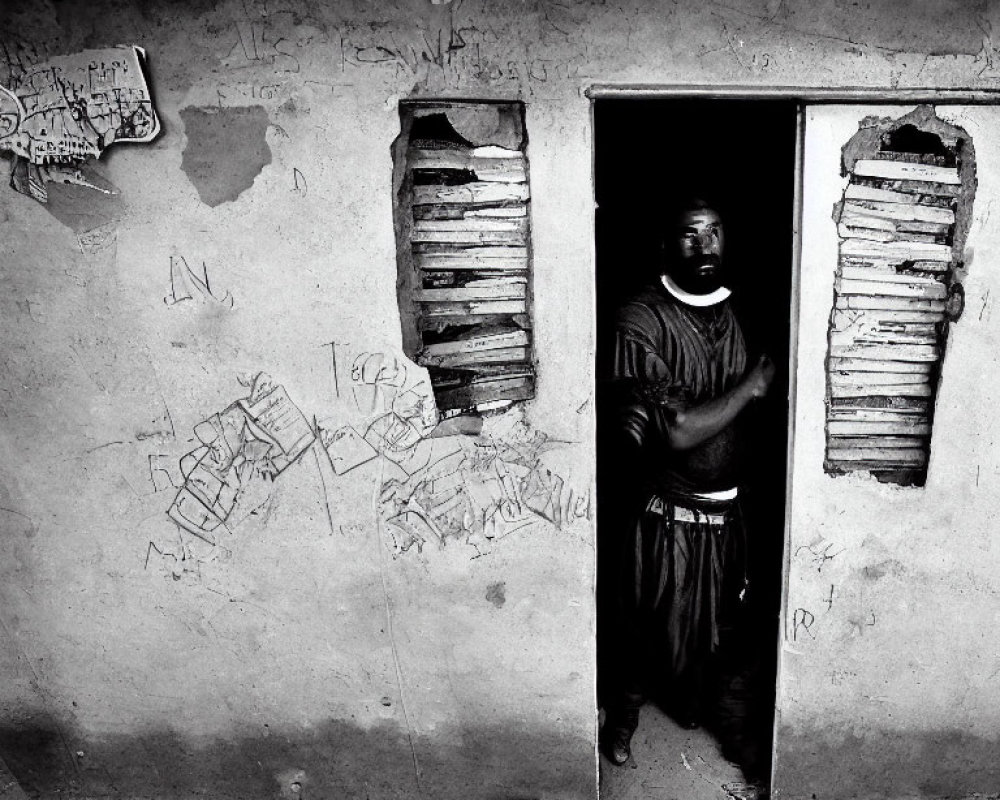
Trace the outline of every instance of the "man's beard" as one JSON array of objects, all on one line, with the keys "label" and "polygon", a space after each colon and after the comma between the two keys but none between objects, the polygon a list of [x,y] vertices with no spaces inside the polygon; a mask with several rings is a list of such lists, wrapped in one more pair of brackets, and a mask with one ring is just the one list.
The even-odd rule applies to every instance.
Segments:
[{"label": "man's beard", "polygon": [[693,256],[687,259],[678,260],[669,271],[670,276],[681,289],[696,294],[707,294],[725,285],[725,271],[720,255],[713,253],[708,253]]}]

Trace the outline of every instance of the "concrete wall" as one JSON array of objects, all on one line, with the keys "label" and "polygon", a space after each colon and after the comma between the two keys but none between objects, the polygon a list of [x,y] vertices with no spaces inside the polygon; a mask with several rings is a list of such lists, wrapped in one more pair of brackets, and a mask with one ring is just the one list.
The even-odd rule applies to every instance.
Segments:
[{"label": "concrete wall", "polygon": [[998,612],[997,555],[992,539],[998,463],[993,445],[995,422],[987,410],[995,404],[996,329],[991,320],[997,276],[992,255],[998,245],[990,207],[1000,187],[1000,152],[994,135],[999,114],[995,108],[937,107],[943,120],[965,127],[976,148],[978,190],[966,250],[966,312],[951,328],[937,401],[927,485],[922,488],[888,486],[860,473],[835,479],[823,473],[824,360],[838,241],[832,212],[847,179],[840,176],[840,151],[866,115],[897,118],[913,107],[815,107],[807,115],[795,442],[793,467],[789,581],[781,666],[776,784],[787,796],[934,797],[991,789],[1000,783],[995,753],[998,711],[990,700],[999,665],[990,640]]},{"label": "concrete wall", "polygon": [[[1000,73],[987,3],[896,2],[866,5],[792,0],[734,4],[483,2],[165,2],[15,3],[1,21],[4,59],[29,61],[124,42],[146,47],[164,132],[152,145],[112,147],[100,163],[121,199],[108,207],[66,189],[47,208],[6,188],[1,192],[0,525],[0,752],[22,784],[36,793],[241,797],[594,796],[593,515],[587,504],[593,477],[593,229],[590,106],[582,91],[591,83],[924,86],[994,86]],[[196,446],[194,426],[249,392],[238,379],[264,370],[282,384],[305,415],[334,427],[371,421],[342,371],[334,383],[329,342],[337,343],[341,370],[354,352],[390,352],[399,345],[390,161],[401,97],[524,99],[531,169],[538,398],[490,422],[477,444],[512,461],[521,455],[562,477],[571,513],[559,526],[526,511],[526,527],[497,537],[402,549],[381,514],[378,494],[397,473],[384,457],[337,477],[309,452],[263,490],[258,507],[215,549],[182,539],[164,515],[181,481],[177,461]],[[840,510],[856,521],[844,591],[865,585],[856,572],[886,562],[880,593],[855,603],[864,638],[844,618],[809,651],[783,658],[778,787],[789,797],[829,797],[827,754],[869,776],[893,759],[905,776],[938,735],[972,745],[972,761],[951,760],[909,793],[942,794],[950,782],[987,789],[985,749],[998,718],[976,695],[995,672],[984,638],[996,616],[990,544],[990,436],[961,418],[959,408],[991,407],[989,316],[987,227],[969,243],[981,250],[969,280],[971,310],[949,353],[929,485],[915,495],[823,476],[814,449],[822,434],[815,363],[802,364],[793,542],[812,540],[808,527],[846,538]],[[171,303],[171,258],[208,271],[213,294]],[[969,116],[982,170],[978,212],[986,215],[993,156],[987,128]],[[800,565],[792,570],[792,599],[813,602],[831,580]],[[804,273],[804,311],[829,301],[829,270]],[[825,310],[802,329],[802,356],[816,358],[814,339]],[[879,533],[868,520],[901,512],[913,523]],[[926,680],[873,689],[887,676],[926,672]],[[863,627],[869,611],[896,623]]]}]

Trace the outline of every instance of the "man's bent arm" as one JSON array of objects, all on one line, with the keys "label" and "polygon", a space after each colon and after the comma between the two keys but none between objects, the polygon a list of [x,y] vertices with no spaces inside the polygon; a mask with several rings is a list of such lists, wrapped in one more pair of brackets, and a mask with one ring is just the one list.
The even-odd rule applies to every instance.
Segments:
[{"label": "man's bent arm", "polygon": [[718,397],[699,405],[682,410],[664,409],[666,440],[672,450],[683,451],[698,446],[728,427],[753,399],[764,397],[774,376],[774,365],[767,356],[762,356],[758,362],[736,386]]}]

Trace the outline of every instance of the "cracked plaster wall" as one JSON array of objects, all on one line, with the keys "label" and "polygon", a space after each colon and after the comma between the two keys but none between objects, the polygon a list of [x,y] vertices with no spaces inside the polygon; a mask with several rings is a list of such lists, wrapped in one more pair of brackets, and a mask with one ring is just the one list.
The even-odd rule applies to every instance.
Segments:
[{"label": "cracked plaster wall", "polygon": [[[15,2],[2,19],[0,78],[15,64],[122,42],[145,46],[163,132],[153,144],[106,152],[101,169],[121,192],[121,206],[72,224],[32,200],[4,189],[0,206],[3,353],[0,357],[0,599],[0,754],[32,792],[233,796],[593,796],[593,532],[586,514],[566,529],[544,525],[497,543],[483,555],[457,544],[395,553],[377,521],[378,475],[359,469],[330,484],[303,459],[285,470],[265,512],[241,525],[228,555],[176,571],[147,563],[147,543],[171,535],[165,516],[195,425],[245,394],[236,378],[265,369],[309,416],[354,414],[331,380],[329,342],[377,350],[399,347],[389,148],[399,131],[397,101],[409,97],[482,97],[525,101],[530,145],[538,397],[524,408],[530,428],[564,444],[546,451],[545,466],[585,494],[593,478],[593,233],[590,108],[581,90],[593,82],[995,87],[1000,73],[993,36],[1000,17],[992,4],[957,2],[552,2],[166,2]],[[904,746],[913,728],[933,733],[961,726],[976,767],[998,720],[968,687],[984,686],[996,667],[974,645],[995,616],[988,487],[975,494],[969,457],[957,447],[934,454],[941,467],[925,489],[928,503],[955,492],[952,469],[970,502],[961,513],[912,517],[922,541],[957,530],[961,538],[932,564],[898,537],[885,542],[884,584],[914,579],[933,586],[933,603],[911,602],[893,628],[877,628],[879,655],[824,648],[784,665],[778,787],[789,797],[820,795],[831,776],[824,753],[837,753],[857,775],[877,775],[888,760],[917,765],[926,751]],[[250,152],[212,150],[231,174],[209,197],[184,174],[191,109],[265,109],[264,143],[254,134]],[[893,695],[895,726],[865,694],[885,663],[918,658],[929,679]],[[801,523],[834,525],[816,484],[805,482],[794,497]],[[876,516],[886,500],[865,486],[844,483],[842,507]],[[959,609],[958,650],[920,649],[921,636],[943,643],[941,607]],[[167,302],[175,264],[212,289],[182,302]],[[985,355],[985,339],[949,356],[956,375]],[[820,412],[799,419],[800,436],[823,432]],[[801,570],[795,584],[818,592],[827,578]],[[952,771],[917,790],[933,797]]]}]

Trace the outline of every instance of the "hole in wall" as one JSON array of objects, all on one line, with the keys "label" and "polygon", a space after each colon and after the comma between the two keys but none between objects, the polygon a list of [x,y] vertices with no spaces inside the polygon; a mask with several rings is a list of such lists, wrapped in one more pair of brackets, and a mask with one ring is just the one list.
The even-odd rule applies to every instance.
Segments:
[{"label": "hole in wall", "polygon": [[976,185],[974,148],[967,132],[940,119],[931,106],[922,106],[898,119],[865,119],[843,149],[843,174],[849,178],[841,201],[836,204],[833,215],[840,238],[834,302],[829,325],[825,472],[835,475],[866,471],[885,483],[922,486],[926,480],[931,446],[935,402],[951,323],[959,318],[965,298],[961,282],[964,244],[970,222]]},{"label": "hole in wall", "polygon": [[405,354],[429,371],[438,407],[445,416],[499,410],[534,396],[535,369],[532,350],[529,183],[523,103],[453,102],[402,103],[400,107],[401,133],[393,147],[398,280],[397,293]]}]

